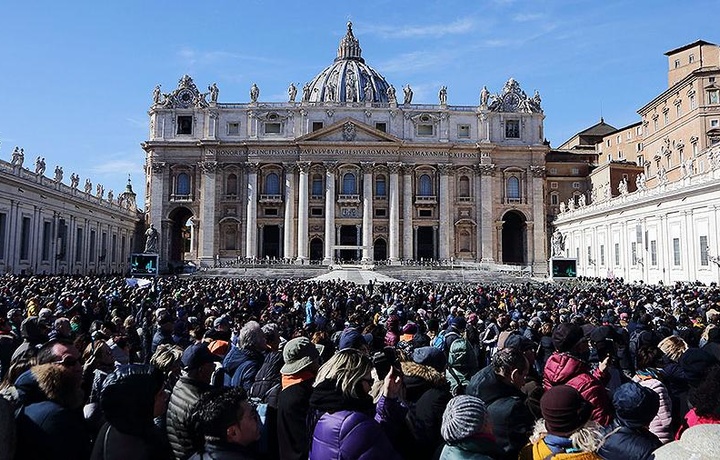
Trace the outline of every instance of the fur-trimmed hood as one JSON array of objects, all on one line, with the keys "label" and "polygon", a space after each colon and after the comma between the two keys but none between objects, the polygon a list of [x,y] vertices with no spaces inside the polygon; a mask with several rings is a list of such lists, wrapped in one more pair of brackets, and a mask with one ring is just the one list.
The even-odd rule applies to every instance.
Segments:
[{"label": "fur-trimmed hood", "polygon": [[406,361],[401,363],[402,370],[405,376],[404,380],[406,388],[406,395],[408,400],[413,401],[417,401],[422,394],[426,391],[433,388],[445,390],[449,390],[449,384],[444,375],[440,373],[432,367],[415,363],[411,361]]},{"label": "fur-trimmed hood", "polygon": [[18,377],[15,384],[18,394],[18,400],[24,406],[49,400],[55,402],[64,407],[73,409],[81,406],[83,402],[82,390],[69,371],[56,364],[44,364],[35,366]]}]

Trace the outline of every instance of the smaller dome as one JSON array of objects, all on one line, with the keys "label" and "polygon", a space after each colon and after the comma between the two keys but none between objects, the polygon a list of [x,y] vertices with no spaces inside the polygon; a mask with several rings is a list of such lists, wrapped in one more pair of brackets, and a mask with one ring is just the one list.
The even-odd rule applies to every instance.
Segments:
[{"label": "smaller dome", "polygon": [[366,64],[361,55],[362,51],[358,40],[354,35],[352,29],[352,23],[348,22],[346,35],[341,39],[334,62],[317,75],[312,81],[305,86],[303,100],[309,102],[338,102],[342,103],[363,102],[367,101],[384,103],[388,102],[387,90],[390,86],[382,75]]}]

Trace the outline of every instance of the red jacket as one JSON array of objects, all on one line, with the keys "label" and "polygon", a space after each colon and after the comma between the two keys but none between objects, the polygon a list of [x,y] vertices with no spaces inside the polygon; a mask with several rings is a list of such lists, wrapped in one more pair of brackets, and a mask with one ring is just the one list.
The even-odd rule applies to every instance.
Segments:
[{"label": "red jacket", "polygon": [[602,425],[606,426],[610,424],[614,416],[612,403],[601,379],[605,376],[596,371],[597,375],[593,375],[587,363],[569,354],[556,352],[551,355],[544,368],[543,385],[546,391],[551,387],[564,384],[576,389],[593,407],[591,419]]}]

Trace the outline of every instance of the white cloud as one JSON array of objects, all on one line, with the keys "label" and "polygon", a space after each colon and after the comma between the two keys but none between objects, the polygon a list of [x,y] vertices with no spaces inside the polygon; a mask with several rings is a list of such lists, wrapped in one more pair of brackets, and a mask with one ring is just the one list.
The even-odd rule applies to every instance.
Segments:
[{"label": "white cloud", "polygon": [[370,25],[363,29],[363,33],[376,34],[384,38],[409,38],[432,37],[436,38],[448,35],[459,35],[471,32],[475,27],[475,21],[470,18],[463,18],[450,23],[442,24],[416,25],[399,26],[393,25],[382,25],[376,26]]},{"label": "white cloud", "polygon": [[513,16],[513,21],[518,22],[528,22],[540,20],[544,19],[545,15],[541,13],[533,13],[527,12],[525,13],[519,13]]},{"label": "white cloud", "polygon": [[444,51],[418,51],[399,55],[387,61],[378,64],[377,68],[382,69],[382,71],[387,73],[398,72],[402,72],[406,73],[439,66],[447,63],[449,59],[448,52]]},{"label": "white cloud", "polygon": [[218,50],[198,50],[186,47],[177,51],[177,56],[186,64],[191,66],[198,65],[205,65],[219,62],[236,61],[250,61],[268,63],[275,63],[275,60],[263,56],[247,55]]},{"label": "white cloud", "polygon": [[120,174],[124,175],[130,173],[134,175],[139,174],[144,174],[144,170],[143,167],[144,161],[140,161],[136,158],[126,158],[122,159],[117,159],[97,164],[91,166],[90,171],[92,174],[105,175],[112,175],[116,176]]}]

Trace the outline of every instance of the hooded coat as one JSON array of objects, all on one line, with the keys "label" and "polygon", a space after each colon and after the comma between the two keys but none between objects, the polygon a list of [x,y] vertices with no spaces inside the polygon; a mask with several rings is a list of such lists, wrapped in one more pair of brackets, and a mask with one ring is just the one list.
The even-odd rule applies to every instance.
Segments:
[{"label": "hooded coat", "polygon": [[17,442],[16,457],[26,460],[43,460],[47,459],[68,460],[81,460],[89,458],[91,445],[89,436],[86,430],[81,408],[82,400],[76,393],[77,388],[63,384],[62,373],[64,369],[55,363],[35,366],[19,376],[15,384],[18,394],[18,401],[21,407],[16,417]]},{"label": "hooded coat", "polygon": [[604,426],[609,425],[613,418],[613,408],[608,394],[602,382],[590,372],[590,368],[586,362],[567,353],[559,353],[555,352],[547,361],[544,369],[543,386],[545,390],[558,385],[567,385],[577,390],[593,407],[591,419]]},{"label": "hooded coat", "polygon": [[504,458],[513,459],[517,458],[519,452],[527,443],[534,426],[535,420],[526,403],[526,395],[518,388],[502,380],[494,371],[493,366],[487,366],[473,376],[466,390],[466,394],[478,397],[484,401],[493,427],[493,431],[498,445],[504,454]]},{"label": "hooded coat", "polygon": [[446,378],[450,385],[451,393],[454,395],[463,394],[471,378],[479,369],[477,357],[474,350],[465,339],[453,341],[448,354],[448,366],[446,370]]}]

